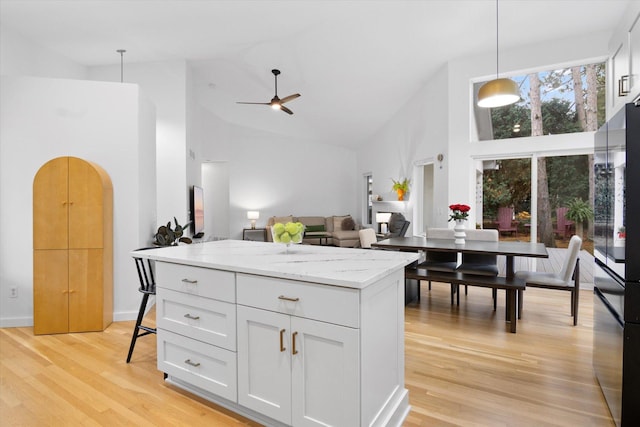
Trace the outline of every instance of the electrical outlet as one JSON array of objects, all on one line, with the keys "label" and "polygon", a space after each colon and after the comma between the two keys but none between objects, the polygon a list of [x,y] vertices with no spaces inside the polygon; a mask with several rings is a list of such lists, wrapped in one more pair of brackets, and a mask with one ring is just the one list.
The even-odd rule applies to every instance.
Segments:
[{"label": "electrical outlet", "polygon": [[14,286],[10,288],[10,293],[9,297],[12,298],[17,298],[18,296],[18,288]]}]

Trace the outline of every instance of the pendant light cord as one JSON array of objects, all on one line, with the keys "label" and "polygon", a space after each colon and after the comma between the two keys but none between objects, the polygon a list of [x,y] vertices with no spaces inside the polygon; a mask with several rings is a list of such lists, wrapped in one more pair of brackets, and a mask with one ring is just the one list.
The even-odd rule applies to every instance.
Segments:
[{"label": "pendant light cord", "polygon": [[123,54],[127,51],[123,49],[120,49],[116,51],[119,53],[120,53],[121,59],[121,83],[123,83]]},{"label": "pendant light cord", "polygon": [[499,19],[498,4],[498,0],[496,0],[496,79],[500,78],[499,77]]}]

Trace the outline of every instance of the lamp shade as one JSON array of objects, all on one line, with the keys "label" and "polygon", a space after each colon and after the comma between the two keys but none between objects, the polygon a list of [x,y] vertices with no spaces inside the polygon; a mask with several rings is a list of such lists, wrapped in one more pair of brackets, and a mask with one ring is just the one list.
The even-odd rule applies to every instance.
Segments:
[{"label": "lamp shade", "polygon": [[504,78],[499,78],[486,83],[479,89],[477,106],[487,108],[499,107],[509,105],[518,102],[520,99],[519,89],[517,83],[510,79]]},{"label": "lamp shade", "polygon": [[247,219],[254,220],[260,219],[259,218],[259,211],[247,211]]},{"label": "lamp shade", "polygon": [[391,216],[391,213],[376,213],[376,222],[379,223],[388,223]]}]

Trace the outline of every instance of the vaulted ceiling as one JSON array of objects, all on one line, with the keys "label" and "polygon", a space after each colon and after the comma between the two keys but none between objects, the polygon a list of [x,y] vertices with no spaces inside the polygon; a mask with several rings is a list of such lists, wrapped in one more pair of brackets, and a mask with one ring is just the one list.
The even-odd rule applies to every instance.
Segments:
[{"label": "vaulted ceiling", "polygon": [[[432,74],[450,60],[484,52],[495,56],[496,36],[495,0],[354,0],[350,1],[192,0],[0,0],[0,24],[45,47],[87,67],[121,64],[117,49],[126,49],[125,65],[139,62],[187,59],[199,83],[197,88],[206,107],[228,122],[284,135],[355,147],[372,134],[393,115]],[[602,31],[613,31],[631,0],[500,0],[500,49],[505,49]],[[274,94],[272,68],[279,68],[278,93],[280,97],[299,92],[303,96],[286,105],[296,114],[290,115],[261,106],[239,105],[236,101],[268,102]]]}]

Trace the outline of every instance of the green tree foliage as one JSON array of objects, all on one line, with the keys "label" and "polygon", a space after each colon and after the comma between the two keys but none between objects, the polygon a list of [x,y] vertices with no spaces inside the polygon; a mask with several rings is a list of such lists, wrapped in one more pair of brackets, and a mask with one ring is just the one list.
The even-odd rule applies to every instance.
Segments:
[{"label": "green tree foliage", "polygon": [[506,206],[514,206],[517,212],[529,209],[531,183],[530,179],[531,173],[531,159],[506,159],[497,162],[498,168],[495,170],[486,170],[484,174],[483,185],[483,197],[484,201],[483,210],[485,218],[495,218],[499,207]]},{"label": "green tree foliage", "polygon": [[552,208],[567,206],[569,202],[576,198],[584,200],[589,200],[589,177],[588,172],[589,164],[587,155],[581,155],[579,156],[565,156],[551,157],[547,158],[547,169],[549,190],[549,194],[552,195],[550,200]]}]

